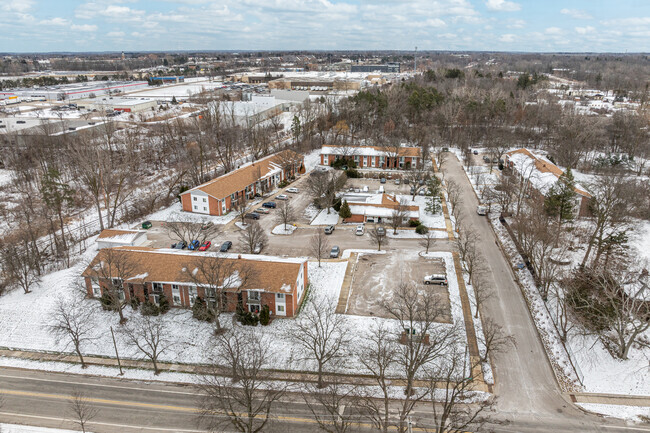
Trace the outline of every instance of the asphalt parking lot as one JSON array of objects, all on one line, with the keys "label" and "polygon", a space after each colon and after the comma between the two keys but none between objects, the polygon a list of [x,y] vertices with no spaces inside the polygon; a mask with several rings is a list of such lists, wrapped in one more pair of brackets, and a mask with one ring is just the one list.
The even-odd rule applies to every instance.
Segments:
[{"label": "asphalt parking lot", "polygon": [[412,250],[407,252],[401,251],[392,251],[388,254],[365,254],[360,256],[355,267],[346,314],[392,318],[382,307],[382,303],[390,303],[394,293],[402,282],[412,284],[424,290],[433,291],[445,313],[440,319],[440,323],[451,323],[451,313],[449,295],[446,286],[434,285],[424,285],[423,280],[424,276],[433,273],[446,273],[443,263],[415,255]]}]

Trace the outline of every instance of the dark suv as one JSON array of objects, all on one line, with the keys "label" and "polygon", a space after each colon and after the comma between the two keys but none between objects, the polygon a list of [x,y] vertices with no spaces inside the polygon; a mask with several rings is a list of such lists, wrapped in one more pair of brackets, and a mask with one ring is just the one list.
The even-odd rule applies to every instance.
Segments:
[{"label": "dark suv", "polygon": [[266,202],[262,204],[263,207],[270,208],[276,208],[276,203],[274,202]]},{"label": "dark suv", "polygon": [[256,212],[246,213],[245,218],[248,219],[258,220],[260,219],[260,215]]}]

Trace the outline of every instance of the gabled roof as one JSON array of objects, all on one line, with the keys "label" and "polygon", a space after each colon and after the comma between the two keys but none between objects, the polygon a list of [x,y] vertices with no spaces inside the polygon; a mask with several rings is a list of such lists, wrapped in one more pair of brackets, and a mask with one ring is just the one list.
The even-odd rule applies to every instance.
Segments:
[{"label": "gabled roof", "polygon": [[296,160],[302,156],[290,150],[285,150],[278,153],[259,160],[193,188],[181,194],[182,195],[190,193],[193,191],[201,191],[213,197],[218,200],[220,200],[230,195],[243,190],[248,186],[259,180],[281,171],[282,161],[290,158]]},{"label": "gabled roof", "polygon": [[[145,282],[153,282],[187,284],[195,284],[190,273],[197,275],[196,268],[198,262],[206,260],[222,260],[227,269],[232,270],[232,278],[237,278],[237,272],[249,266],[253,271],[254,277],[249,285],[243,289],[259,290],[275,293],[291,293],[295,285],[301,266],[305,265],[306,273],[306,259],[287,259],[276,257],[181,251],[168,249],[156,249],[145,247],[136,247],[126,246],[100,250],[83,273],[83,277],[107,277],[106,273],[101,270],[108,260],[111,260],[109,255],[118,253],[126,255],[126,260],[121,257],[120,261],[127,260],[131,269],[132,276],[125,278],[127,282],[138,284]],[[110,275],[114,278],[125,277],[118,275]],[[239,291],[239,287],[234,287],[230,290]],[[118,267],[113,264],[112,268]]]},{"label": "gabled roof", "polygon": [[[352,214],[363,215],[373,214],[372,215],[387,217],[391,216],[393,211],[398,208],[399,204],[400,204],[396,197],[383,193],[382,194],[372,195],[366,198],[365,201],[348,201],[349,206]],[[419,206],[406,205],[408,206],[404,206],[405,214],[411,218],[419,218]]]},{"label": "gabled roof", "polygon": [[397,152],[397,156],[402,157],[421,157],[421,149],[418,147],[401,147],[397,148],[396,146],[352,146],[330,145],[322,146],[321,154],[337,154],[353,156],[355,155],[378,156],[395,156],[395,149],[399,149]]},{"label": "gabled roof", "polygon": [[[531,161],[534,165],[534,170],[539,174],[531,175],[530,180],[534,187],[544,195],[553,184],[555,184],[560,177],[565,172],[550,161],[540,155],[537,155],[525,148],[521,148],[513,151],[507,152],[506,155],[520,173],[533,167],[530,166]],[[574,189],[576,193],[587,198],[591,198],[591,195],[583,189],[580,185],[576,183]],[[525,159],[529,160],[527,163]]]}]

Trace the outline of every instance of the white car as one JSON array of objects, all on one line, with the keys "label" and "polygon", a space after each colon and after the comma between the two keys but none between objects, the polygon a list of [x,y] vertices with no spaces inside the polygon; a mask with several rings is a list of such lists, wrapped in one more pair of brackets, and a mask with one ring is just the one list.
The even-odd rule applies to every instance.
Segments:
[{"label": "white car", "polygon": [[276,197],[277,200],[288,200],[289,198],[288,196],[284,194],[281,194]]},{"label": "white car", "polygon": [[448,285],[448,281],[447,280],[446,275],[437,274],[434,274],[430,275],[425,275],[423,281],[425,285],[434,284],[438,284],[443,286],[447,286]]},{"label": "white car", "polygon": [[477,214],[483,216],[487,215],[487,207],[482,205],[479,205],[477,208]]},{"label": "white car", "polygon": [[286,192],[291,193],[298,193],[299,191],[299,189],[294,187],[289,187],[291,188],[287,188]]},{"label": "white car", "polygon": [[358,236],[362,236],[364,233],[365,232],[364,225],[360,225],[362,224],[358,225],[357,225],[355,234]]}]

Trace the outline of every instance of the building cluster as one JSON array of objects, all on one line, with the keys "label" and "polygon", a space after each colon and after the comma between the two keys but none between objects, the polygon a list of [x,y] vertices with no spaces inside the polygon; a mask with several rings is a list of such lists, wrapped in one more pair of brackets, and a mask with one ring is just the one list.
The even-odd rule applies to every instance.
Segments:
[{"label": "building cluster", "polygon": [[6,100],[6,102],[55,101],[64,101],[98,97],[105,95],[113,95],[145,89],[149,86],[146,81],[140,82],[122,82],[100,81],[98,82],[93,82],[66,84],[36,88],[19,89],[8,91],[0,91],[0,100]]},{"label": "building cluster", "polygon": [[321,165],[330,165],[340,159],[348,161],[354,161],[357,168],[366,169],[401,169],[420,168],[423,164],[420,148],[395,145],[389,146],[340,146],[328,145],[322,147],[320,161]]}]

